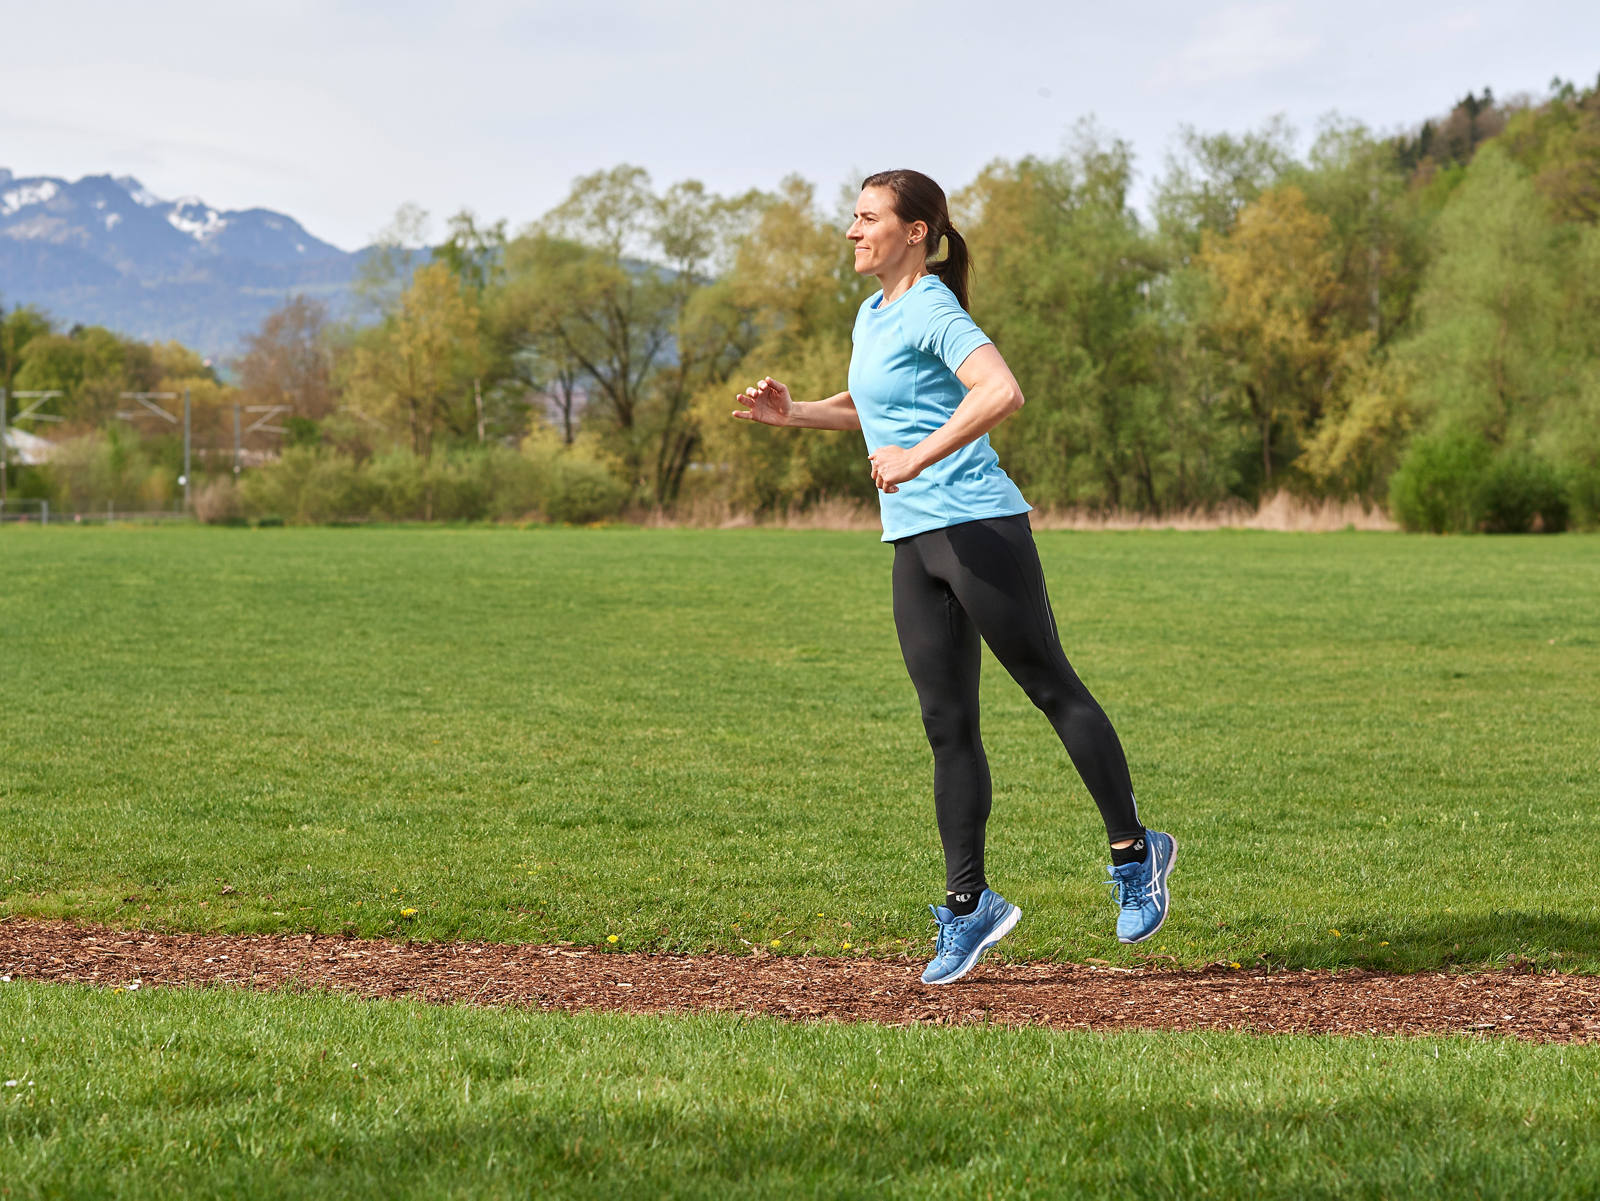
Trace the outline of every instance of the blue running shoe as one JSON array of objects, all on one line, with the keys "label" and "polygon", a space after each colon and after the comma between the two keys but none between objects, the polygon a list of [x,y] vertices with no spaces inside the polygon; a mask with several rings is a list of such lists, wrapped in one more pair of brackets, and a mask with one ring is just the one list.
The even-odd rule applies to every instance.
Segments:
[{"label": "blue running shoe", "polygon": [[1116,929],[1119,940],[1125,943],[1137,943],[1150,937],[1161,927],[1168,913],[1170,897],[1167,879],[1175,863],[1177,842],[1167,833],[1147,830],[1148,850],[1145,862],[1108,867],[1111,886],[1119,911]]},{"label": "blue running shoe", "polygon": [[977,962],[985,951],[1011,931],[1021,917],[1020,909],[988,888],[980,896],[978,906],[972,914],[958,918],[947,906],[929,906],[938,924],[936,954],[920,978],[926,984],[949,984],[964,976]]}]

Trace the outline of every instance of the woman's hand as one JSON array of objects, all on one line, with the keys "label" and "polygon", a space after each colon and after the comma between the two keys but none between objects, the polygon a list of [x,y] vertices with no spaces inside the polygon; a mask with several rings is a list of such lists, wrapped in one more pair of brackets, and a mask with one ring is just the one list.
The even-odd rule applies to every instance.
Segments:
[{"label": "woman's hand", "polygon": [[793,414],[793,402],[786,386],[770,377],[766,377],[734,398],[737,402],[748,404],[748,408],[733,411],[732,417],[777,426],[789,425]]},{"label": "woman's hand", "polygon": [[916,461],[912,452],[896,446],[884,446],[871,453],[868,458],[872,465],[871,472],[874,484],[885,493],[897,492],[899,484],[909,481],[919,475],[922,468]]}]

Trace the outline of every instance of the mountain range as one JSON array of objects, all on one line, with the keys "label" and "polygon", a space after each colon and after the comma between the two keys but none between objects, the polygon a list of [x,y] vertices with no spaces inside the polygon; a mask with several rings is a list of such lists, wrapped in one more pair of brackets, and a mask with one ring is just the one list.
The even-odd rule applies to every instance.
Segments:
[{"label": "mountain range", "polygon": [[265,209],[217,210],[194,196],[170,200],[154,196],[131,176],[90,175],[73,182],[51,176],[19,177],[0,167],[0,304],[36,306],[60,325],[99,324],[140,340],[176,340],[211,356],[228,356],[287,298],[298,293],[325,301],[335,316],[345,313],[364,251],[348,252],[314,237],[290,216]]}]

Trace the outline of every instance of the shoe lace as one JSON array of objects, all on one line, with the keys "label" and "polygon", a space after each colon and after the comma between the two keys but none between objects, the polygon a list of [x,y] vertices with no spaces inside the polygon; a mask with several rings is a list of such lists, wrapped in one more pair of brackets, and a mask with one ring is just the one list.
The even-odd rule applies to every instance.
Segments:
[{"label": "shoe lace", "polygon": [[1108,881],[1117,904],[1124,909],[1139,909],[1144,900],[1154,895],[1155,889],[1153,872],[1148,878],[1141,875],[1117,876]]},{"label": "shoe lace", "polygon": [[939,923],[938,928],[935,952],[935,958],[941,957],[953,950],[956,937],[960,929],[966,925],[966,919],[958,918],[949,923]]}]

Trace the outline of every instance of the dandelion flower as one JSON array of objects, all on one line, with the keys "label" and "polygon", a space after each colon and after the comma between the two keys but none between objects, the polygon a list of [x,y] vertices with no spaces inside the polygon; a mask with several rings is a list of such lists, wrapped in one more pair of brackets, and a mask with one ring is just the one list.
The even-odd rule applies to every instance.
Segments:
[{"label": "dandelion flower", "polygon": [[1335,937],[1341,937],[1339,930],[1330,928],[1329,933]]},{"label": "dandelion flower", "polygon": [[1383,941],[1378,944],[1380,946],[1388,946],[1391,944],[1387,941]]},{"label": "dandelion flower", "polygon": [[401,916],[406,917],[413,917],[418,911],[414,908],[408,908],[410,907],[401,909]]},{"label": "dandelion flower", "polygon": [[1237,962],[1230,962],[1229,966],[1234,969],[1241,969],[1241,964]]},{"label": "dandelion flower", "polygon": [[852,949],[852,944],[849,942],[844,942],[841,947],[845,950]]},{"label": "dandelion flower", "polygon": [[773,948],[777,948],[781,946],[781,940],[775,938],[771,940],[770,946]]},{"label": "dandelion flower", "polygon": [[619,936],[612,934],[607,937],[608,944],[616,944],[619,940]]}]

